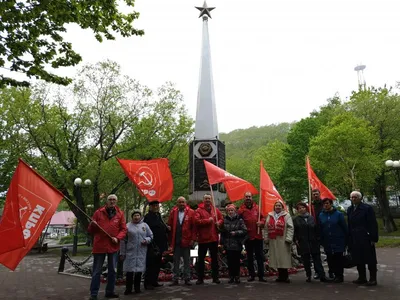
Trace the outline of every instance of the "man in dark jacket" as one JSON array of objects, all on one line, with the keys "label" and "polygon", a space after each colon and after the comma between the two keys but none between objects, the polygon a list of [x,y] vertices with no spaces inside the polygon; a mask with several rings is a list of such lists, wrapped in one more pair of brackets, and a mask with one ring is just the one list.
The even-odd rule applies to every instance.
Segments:
[{"label": "man in dark jacket", "polygon": [[88,228],[88,232],[94,236],[92,254],[93,252],[93,268],[91,284],[90,286],[91,300],[97,300],[98,293],[100,286],[100,279],[102,271],[102,267],[106,256],[107,256],[108,268],[108,275],[105,296],[107,298],[118,298],[119,296],[114,292],[115,288],[115,279],[116,275],[115,270],[117,256],[117,252],[120,247],[119,242],[125,237],[127,230],[124,214],[116,205],[118,200],[116,195],[112,194],[109,195],[105,206],[98,209],[94,214],[91,222]]},{"label": "man in dark jacket", "polygon": [[168,249],[168,239],[167,234],[170,229],[170,227],[165,224],[159,212],[159,201],[153,201],[149,203],[149,211],[144,218],[144,222],[147,223],[153,233],[153,240],[159,249],[159,253],[155,254],[152,247],[148,247],[148,251],[146,259],[146,269],[144,285],[145,289],[154,289],[154,287],[159,287],[163,285],[158,283],[158,278],[160,270],[162,257],[162,253]]},{"label": "man in dark jacket", "polygon": [[[314,219],[316,223],[317,227],[318,226],[319,218],[320,213],[323,211],[323,205],[319,189],[313,189],[312,192],[312,200],[311,215]],[[314,279],[320,279],[317,269],[314,264],[315,276],[314,274]],[[329,267],[329,271],[328,273],[330,278],[334,278],[333,272]]]},{"label": "man in dark jacket", "polygon": [[306,278],[306,282],[311,282],[311,263],[310,259],[312,256],[313,263],[321,282],[327,282],[321,260],[320,253],[319,231],[314,219],[308,212],[308,207],[306,203],[301,202],[296,205],[298,216],[294,218],[293,222],[294,224],[294,241],[297,246],[298,252],[301,256],[303,261],[307,279]]},{"label": "man in dark jacket", "polygon": [[[372,207],[366,204],[361,202],[362,198],[362,194],[358,191],[354,191],[349,195],[353,205],[349,207],[347,213],[348,217],[349,239],[349,249],[351,253],[353,261],[357,266],[358,274],[358,279],[353,281],[354,284],[364,284],[368,286],[373,286],[377,285],[377,260],[376,256],[375,243],[378,242],[378,227],[374,211]],[[367,281],[366,274],[366,265],[367,263],[370,276],[369,282]]]}]

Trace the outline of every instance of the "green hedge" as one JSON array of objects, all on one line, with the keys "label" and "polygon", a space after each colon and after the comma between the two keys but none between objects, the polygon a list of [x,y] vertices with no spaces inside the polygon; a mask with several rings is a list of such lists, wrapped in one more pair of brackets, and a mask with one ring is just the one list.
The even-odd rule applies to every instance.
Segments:
[{"label": "green hedge", "polygon": [[[73,242],[74,235],[68,235],[70,236],[61,237],[59,243],[60,244],[72,244]],[[78,234],[78,243],[83,243],[87,241],[87,236],[84,234]]]}]

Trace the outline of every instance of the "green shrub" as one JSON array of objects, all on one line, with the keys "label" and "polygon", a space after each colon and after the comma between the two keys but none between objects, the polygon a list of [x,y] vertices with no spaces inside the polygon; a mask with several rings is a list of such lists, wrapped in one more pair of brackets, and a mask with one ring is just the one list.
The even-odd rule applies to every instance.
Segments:
[{"label": "green shrub", "polygon": [[[68,235],[70,236],[65,236],[60,238],[59,244],[72,244],[73,242],[74,235]],[[86,242],[87,238],[87,236],[85,234],[81,233],[82,234],[78,234],[78,243],[82,243]]]}]

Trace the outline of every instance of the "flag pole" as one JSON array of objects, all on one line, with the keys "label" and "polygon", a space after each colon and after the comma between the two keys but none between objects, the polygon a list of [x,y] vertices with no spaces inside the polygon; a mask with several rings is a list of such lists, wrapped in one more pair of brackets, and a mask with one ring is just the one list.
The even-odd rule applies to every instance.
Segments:
[{"label": "flag pole", "polygon": [[[258,222],[260,222],[261,218],[262,201],[261,200],[262,196],[261,191],[262,193],[261,186],[261,168],[263,167],[262,162],[261,160],[260,162],[260,180],[259,197],[259,203],[258,207],[259,205],[258,214]],[[260,228],[258,225],[257,230],[257,234],[261,233],[260,232]]]},{"label": "flag pole", "polygon": [[211,197],[213,205],[214,211],[216,217],[216,221],[218,224],[218,217],[215,203],[213,191],[211,183],[210,186]]},{"label": "flag pole", "polygon": [[311,186],[309,178],[309,168],[310,164],[309,163],[309,159],[307,155],[306,156],[306,165],[307,173],[307,177],[309,192],[309,200],[308,198],[309,206],[309,211],[310,215],[312,214],[312,210],[311,205],[312,205],[311,196]]},{"label": "flag pole", "polygon": [[[88,215],[77,205],[74,202],[64,195],[64,199],[66,200],[74,206],[86,217],[92,222],[93,222],[93,219]],[[105,233],[108,237],[112,239],[113,237],[107,232],[96,222],[96,226]]]}]

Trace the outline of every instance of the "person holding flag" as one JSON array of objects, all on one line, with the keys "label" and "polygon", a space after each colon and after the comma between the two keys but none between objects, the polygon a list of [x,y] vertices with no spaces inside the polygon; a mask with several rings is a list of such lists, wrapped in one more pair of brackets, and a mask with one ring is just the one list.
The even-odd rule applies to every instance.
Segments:
[{"label": "person holding flag", "polygon": [[119,295],[115,293],[115,288],[116,274],[115,270],[117,257],[117,253],[120,247],[120,240],[124,239],[127,233],[127,229],[123,211],[116,206],[118,199],[115,194],[110,194],[107,198],[106,205],[96,210],[90,223],[87,231],[94,236],[92,254],[93,252],[93,265],[92,278],[90,288],[91,300],[97,300],[100,286],[100,279],[102,272],[102,267],[106,256],[107,256],[108,270],[105,298],[119,298]]},{"label": "person holding flag", "polygon": [[275,269],[278,269],[278,277],[275,282],[290,283],[288,269],[292,267],[291,247],[294,233],[294,227],[292,219],[289,213],[284,210],[283,202],[279,199],[274,205],[274,210],[268,214],[266,222],[265,240],[269,245],[269,266]]},{"label": "person holding flag", "polygon": [[259,208],[257,204],[253,201],[251,192],[247,192],[243,195],[245,196],[244,202],[241,206],[238,211],[239,216],[244,220],[248,233],[248,238],[245,242],[245,248],[247,253],[248,269],[250,277],[248,278],[248,282],[251,282],[255,280],[254,259],[254,254],[257,262],[258,272],[258,277],[260,282],[267,282],[264,278],[264,265],[263,242],[262,228],[264,228],[265,222],[264,216],[260,214]]},{"label": "person holding flag", "polygon": [[204,194],[202,204],[201,202],[195,212],[195,222],[197,234],[198,248],[198,260],[197,267],[198,279],[195,284],[199,285],[204,284],[204,274],[205,262],[204,260],[208,250],[209,250],[212,262],[212,273],[213,283],[219,284],[220,282],[219,277],[218,250],[218,243],[219,239],[218,232],[219,228],[223,225],[223,217],[219,209],[215,207],[212,207],[212,196],[209,194]]},{"label": "person holding flag", "polygon": [[298,214],[293,220],[294,226],[294,241],[297,247],[298,252],[301,256],[303,261],[307,279],[306,278],[306,282],[311,282],[311,257],[314,264],[314,267],[321,282],[325,282],[327,281],[322,263],[320,254],[319,231],[318,225],[317,225],[313,216],[308,213],[308,208],[307,204],[303,202],[299,202],[296,206]]},{"label": "person holding flag", "polygon": [[175,286],[179,284],[180,266],[181,257],[183,257],[184,269],[183,269],[185,285],[189,286],[191,285],[190,278],[191,280],[190,267],[190,250],[194,243],[196,238],[194,219],[194,212],[186,203],[185,197],[181,196],[177,198],[177,205],[172,210],[169,216],[168,224],[171,228],[169,235],[171,248],[173,253],[173,263],[174,267],[173,272],[174,274],[171,286]]}]

